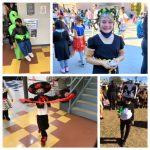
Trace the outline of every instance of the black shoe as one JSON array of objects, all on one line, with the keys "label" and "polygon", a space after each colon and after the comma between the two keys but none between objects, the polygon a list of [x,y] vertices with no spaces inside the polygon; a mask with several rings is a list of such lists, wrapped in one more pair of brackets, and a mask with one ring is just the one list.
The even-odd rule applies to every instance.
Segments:
[{"label": "black shoe", "polygon": [[6,120],[10,121],[10,118],[8,117],[6,117]]},{"label": "black shoe", "polygon": [[100,120],[103,120],[104,118],[105,117],[100,117]]},{"label": "black shoe", "polygon": [[125,140],[121,139],[120,147],[124,147],[125,143]]}]

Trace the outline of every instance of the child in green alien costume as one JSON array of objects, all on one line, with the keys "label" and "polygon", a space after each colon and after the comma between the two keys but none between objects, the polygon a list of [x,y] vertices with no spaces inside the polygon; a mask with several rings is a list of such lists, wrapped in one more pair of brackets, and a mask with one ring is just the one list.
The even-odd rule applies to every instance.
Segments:
[{"label": "child in green alien costume", "polygon": [[14,21],[16,22],[16,26],[13,31],[12,34],[12,40],[14,48],[17,47],[16,43],[17,43],[24,56],[26,60],[30,62],[32,60],[30,59],[34,57],[34,56],[32,52],[32,46],[30,41],[30,37],[27,27],[22,24],[22,20],[19,18],[18,18]]},{"label": "child in green alien costume", "polygon": [[[15,21],[18,17],[19,19],[19,17],[16,11],[12,10],[11,10],[9,14],[9,18],[12,24],[10,25],[8,30],[11,37],[12,35],[12,33],[16,26],[16,22]],[[20,49],[16,41],[15,40],[16,46],[14,49],[16,57],[16,59],[19,59],[17,60],[22,59],[24,58],[23,54]],[[16,39],[20,37],[18,36],[15,37]]]}]

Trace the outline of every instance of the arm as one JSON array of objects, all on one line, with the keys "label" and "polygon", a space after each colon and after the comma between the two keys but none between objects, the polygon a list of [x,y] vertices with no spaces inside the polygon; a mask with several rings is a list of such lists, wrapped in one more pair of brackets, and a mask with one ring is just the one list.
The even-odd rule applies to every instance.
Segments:
[{"label": "arm", "polygon": [[26,39],[30,39],[30,34],[26,26],[25,25],[26,34],[25,35]]},{"label": "arm", "polygon": [[13,98],[9,89],[7,89],[8,94],[12,102],[13,102]]},{"label": "arm", "polygon": [[125,54],[124,49],[120,49],[122,50],[119,50],[119,56],[115,59],[116,63],[119,63],[124,60],[124,56]]},{"label": "arm", "polygon": [[107,69],[113,69],[113,67],[110,67],[107,62],[107,61],[95,58],[94,57],[94,51],[96,50],[88,49],[87,49],[85,53],[86,57],[86,61],[91,64],[95,65],[102,66]]}]

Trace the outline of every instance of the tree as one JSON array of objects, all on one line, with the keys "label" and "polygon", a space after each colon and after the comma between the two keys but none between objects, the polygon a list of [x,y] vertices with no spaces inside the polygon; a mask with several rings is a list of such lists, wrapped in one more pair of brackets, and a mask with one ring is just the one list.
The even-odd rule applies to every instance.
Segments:
[{"label": "tree", "polygon": [[135,12],[135,7],[134,3],[131,3],[131,11]]},{"label": "tree", "polygon": [[138,17],[140,15],[142,6],[141,3],[137,3],[136,6],[136,13]]},{"label": "tree", "polygon": [[109,81],[114,81],[114,83],[118,84],[122,84],[123,82],[121,78],[122,77],[110,77]]}]

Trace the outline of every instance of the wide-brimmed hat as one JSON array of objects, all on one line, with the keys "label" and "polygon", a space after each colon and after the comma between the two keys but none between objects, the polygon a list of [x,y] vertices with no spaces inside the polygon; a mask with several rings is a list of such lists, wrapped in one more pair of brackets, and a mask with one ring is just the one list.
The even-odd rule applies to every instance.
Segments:
[{"label": "wide-brimmed hat", "polygon": [[51,85],[47,82],[36,82],[38,83],[31,84],[28,89],[29,92],[33,94],[37,94],[36,93],[37,90],[42,88],[43,90],[44,88],[44,93],[46,93],[51,89]]}]

